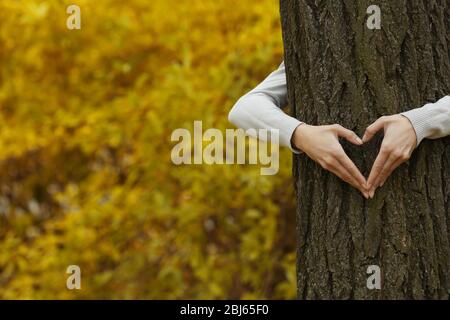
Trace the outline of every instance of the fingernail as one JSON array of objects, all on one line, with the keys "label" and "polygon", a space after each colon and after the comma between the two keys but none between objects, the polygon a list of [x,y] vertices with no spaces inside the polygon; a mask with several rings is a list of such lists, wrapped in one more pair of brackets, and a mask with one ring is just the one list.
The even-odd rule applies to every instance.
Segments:
[{"label": "fingernail", "polygon": [[384,183],[384,181],[380,183],[380,187],[383,187]]},{"label": "fingernail", "polygon": [[374,196],[374,190],[370,191],[370,198],[372,199]]},{"label": "fingernail", "polygon": [[363,142],[358,136],[357,141],[360,143],[358,144],[363,144]]}]

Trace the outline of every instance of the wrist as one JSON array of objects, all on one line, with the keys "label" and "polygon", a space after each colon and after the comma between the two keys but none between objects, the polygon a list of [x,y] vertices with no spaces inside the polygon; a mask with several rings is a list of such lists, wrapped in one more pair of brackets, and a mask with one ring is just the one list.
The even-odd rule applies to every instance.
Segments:
[{"label": "wrist", "polygon": [[304,123],[302,123],[298,126],[297,126],[293,133],[291,141],[291,144],[293,148],[299,151],[303,151],[303,147],[305,136],[305,130],[310,126]]},{"label": "wrist", "polygon": [[413,124],[409,118],[402,114],[399,115],[401,123],[404,123],[405,130],[408,131],[409,135],[414,142],[414,147],[415,149],[418,145],[418,139],[417,135],[416,130]]}]

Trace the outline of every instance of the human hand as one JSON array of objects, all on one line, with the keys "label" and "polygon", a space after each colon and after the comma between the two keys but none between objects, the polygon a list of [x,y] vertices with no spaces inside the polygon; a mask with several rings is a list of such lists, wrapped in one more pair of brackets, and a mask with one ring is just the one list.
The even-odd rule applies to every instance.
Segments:
[{"label": "human hand", "polygon": [[389,176],[399,165],[407,161],[415,148],[417,143],[415,131],[412,125],[408,119],[401,115],[394,115],[381,117],[367,128],[362,139],[364,143],[368,141],[378,132],[384,128],[384,136],[379,153],[372,167],[367,183],[370,198],[373,198],[375,191],[378,187],[382,187]]},{"label": "human hand", "polygon": [[332,125],[317,126],[313,126],[305,124],[301,124],[296,129],[292,137],[292,142],[295,147],[304,152],[313,160],[320,164],[323,168],[331,172],[357,189],[368,199],[369,195],[366,184],[366,180],[355,165],[346,154],[339,141],[339,137],[343,137],[350,142],[356,145],[363,145],[362,141],[354,132],[336,124]]}]

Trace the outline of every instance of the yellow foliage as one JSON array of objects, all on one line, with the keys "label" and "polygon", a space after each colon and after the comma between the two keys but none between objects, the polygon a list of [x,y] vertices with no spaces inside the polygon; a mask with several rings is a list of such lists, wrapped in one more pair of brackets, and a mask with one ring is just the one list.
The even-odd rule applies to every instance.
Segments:
[{"label": "yellow foliage", "polygon": [[[280,173],[275,176],[261,176],[258,166],[219,165],[175,166],[170,160],[170,133],[177,128],[192,128],[194,120],[202,120],[204,127],[229,128],[227,113],[237,98],[257,83],[282,60],[282,44],[277,0],[183,0],[75,1],[81,8],[82,30],[67,30],[66,25],[66,6],[73,3],[59,0],[0,1],[0,299],[105,299],[295,298],[295,225],[289,151],[282,152]],[[66,267],[78,264],[82,271],[82,290],[66,289]]]}]

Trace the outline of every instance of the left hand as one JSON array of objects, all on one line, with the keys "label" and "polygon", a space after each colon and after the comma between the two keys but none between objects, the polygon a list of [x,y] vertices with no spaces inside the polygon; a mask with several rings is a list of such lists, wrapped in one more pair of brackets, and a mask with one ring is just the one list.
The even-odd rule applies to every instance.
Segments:
[{"label": "left hand", "polygon": [[401,115],[394,115],[381,117],[367,128],[362,139],[364,143],[368,141],[378,132],[384,128],[384,136],[379,153],[372,167],[367,183],[370,198],[373,198],[375,191],[378,187],[382,187],[389,176],[399,165],[407,161],[410,157],[417,144],[417,140],[414,128],[408,119]]}]

